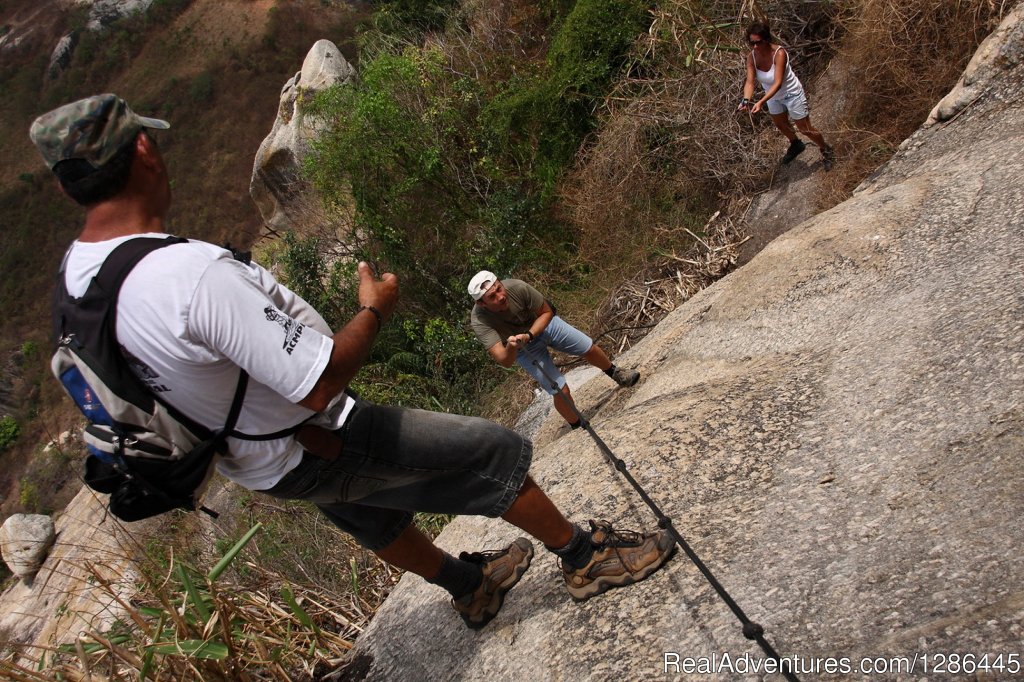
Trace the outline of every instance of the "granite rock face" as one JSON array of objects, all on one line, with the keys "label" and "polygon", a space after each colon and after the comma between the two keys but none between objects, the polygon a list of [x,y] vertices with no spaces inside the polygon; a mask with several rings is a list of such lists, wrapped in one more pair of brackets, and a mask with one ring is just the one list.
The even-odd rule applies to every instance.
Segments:
[{"label": "granite rock face", "polygon": [[78,41],[78,34],[73,32],[65,35],[59,40],[52,53],[49,62],[47,72],[51,79],[57,77],[70,63],[73,53]]},{"label": "granite rock face", "polygon": [[[32,581],[17,581],[0,594],[0,630],[7,641],[43,647],[52,647],[75,641],[81,631],[105,632],[116,620],[127,618],[123,605],[136,594],[139,576],[134,561],[135,552],[139,544],[122,525],[107,513],[104,501],[85,486],[53,522],[47,516],[51,533],[56,529],[56,540],[49,549],[46,559]],[[136,525],[134,532],[143,533],[152,528],[142,521],[141,529]],[[103,581],[110,587],[105,589],[98,586]]]},{"label": "granite rock face", "polygon": [[273,230],[287,230],[303,223],[307,216],[312,195],[301,174],[302,161],[309,152],[309,142],[316,134],[316,122],[302,114],[302,100],[332,85],[347,83],[355,77],[355,71],[332,42],[320,39],[309,51],[299,72],[285,84],[282,90],[277,118],[269,135],[265,138],[256,155],[250,186],[250,193],[266,224]]},{"label": "granite rock face", "polygon": [[[924,679],[923,654],[934,665],[948,655],[1024,654],[1024,494],[1024,156],[1024,74],[1020,43],[1006,37],[983,49],[1003,57],[986,62],[984,83],[946,124],[923,128],[848,201],[787,231],[744,266],[689,300],[616,363],[640,369],[644,378],[634,389],[615,389],[600,375],[573,391],[582,410],[739,604],[784,657],[795,658],[802,679],[852,679],[827,672],[826,658],[850,666],[856,680],[863,657],[887,669],[870,679]],[[407,574],[357,643],[359,674],[368,679],[687,679],[685,659],[728,655],[735,665],[699,679],[763,679],[748,667],[763,660],[762,650],[742,636],[739,623],[688,559],[681,555],[647,581],[575,605],[563,589],[554,558],[539,546],[535,562],[492,623],[478,633],[466,630],[441,590]],[[571,519],[607,518],[628,528],[654,528],[655,518],[619,474],[609,466],[585,432],[559,432],[555,413],[536,431],[533,475]],[[450,552],[504,546],[521,532],[499,520],[460,517],[437,541]],[[999,35],[1020,36],[1023,10],[1019,6],[1004,22]],[[1005,669],[990,679],[1017,678]]]},{"label": "granite rock face", "polygon": [[120,19],[136,13],[144,13],[154,0],[77,0],[77,4],[89,6],[88,20],[85,28],[94,31],[99,30],[115,22]]},{"label": "granite rock face", "polygon": [[49,516],[34,514],[15,514],[7,518],[0,529],[0,551],[6,564],[14,574],[23,580],[30,581],[35,575],[45,559],[55,539],[54,523]]}]

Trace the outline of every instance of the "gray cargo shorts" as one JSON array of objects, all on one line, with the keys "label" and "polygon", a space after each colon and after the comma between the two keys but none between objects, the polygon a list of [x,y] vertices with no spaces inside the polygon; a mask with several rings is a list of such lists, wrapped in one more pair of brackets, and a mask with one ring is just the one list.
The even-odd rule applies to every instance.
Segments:
[{"label": "gray cargo shorts", "polygon": [[477,515],[499,517],[507,511],[523,486],[532,458],[532,443],[512,431],[484,419],[418,410],[381,406],[359,401],[339,433],[343,443],[341,455],[331,462],[305,452],[300,464],[264,493],[283,499],[301,499],[313,503],[335,524],[369,550],[379,550],[392,543],[411,523],[414,512]]}]

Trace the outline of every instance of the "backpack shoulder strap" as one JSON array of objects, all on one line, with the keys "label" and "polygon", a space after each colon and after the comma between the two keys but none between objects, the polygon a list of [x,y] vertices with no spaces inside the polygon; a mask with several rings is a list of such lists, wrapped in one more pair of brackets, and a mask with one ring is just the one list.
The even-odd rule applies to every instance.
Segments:
[{"label": "backpack shoulder strap", "polygon": [[[95,279],[96,284],[110,300],[110,309],[111,313],[109,319],[111,338],[116,338],[116,316],[118,296],[124,281],[133,268],[148,254],[163,247],[188,242],[185,238],[169,236],[165,238],[138,238],[129,240],[118,246],[108,255]],[[221,429],[214,431],[213,438],[219,448],[232,432],[240,414],[248,382],[249,374],[243,369],[239,367],[239,376],[225,425]],[[156,393],[152,397],[162,404],[177,419],[188,426],[194,433],[202,433],[206,429],[169,403]],[[232,249],[232,254],[236,260],[246,262],[249,255]]]},{"label": "backpack shoulder strap", "polygon": [[[110,339],[116,342],[117,305],[120,291],[127,276],[144,257],[156,250],[176,244],[187,243],[187,239],[175,236],[161,237],[141,237],[128,240],[119,245],[107,256],[90,286],[88,295],[101,296],[107,300],[108,312],[106,319],[107,331]],[[235,391],[224,427],[213,432],[213,437],[220,446],[229,435],[234,435],[234,429],[243,404],[249,376],[245,370],[240,368]],[[173,416],[197,434],[209,431],[166,401],[159,394],[153,394],[147,390],[151,397],[162,404]],[[68,298],[64,276],[67,256],[61,266],[57,292],[58,297]],[[230,249],[235,260],[248,264],[250,260],[250,253]]]},{"label": "backpack shoulder strap", "polygon": [[[116,313],[117,298],[124,281],[133,268],[147,255],[156,250],[175,244],[186,243],[188,239],[172,236],[163,238],[143,237],[128,240],[119,245],[107,256],[94,280],[103,293],[110,298],[112,312]],[[116,320],[115,313],[110,320]]]}]

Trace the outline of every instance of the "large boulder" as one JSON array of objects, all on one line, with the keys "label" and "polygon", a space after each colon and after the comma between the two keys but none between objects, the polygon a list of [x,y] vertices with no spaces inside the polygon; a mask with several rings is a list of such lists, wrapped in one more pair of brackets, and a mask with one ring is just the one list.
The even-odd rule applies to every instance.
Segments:
[{"label": "large boulder", "polygon": [[51,55],[48,67],[48,75],[52,78],[56,78],[70,63],[73,52],[78,42],[78,33],[72,32],[62,37],[58,42]]},{"label": "large boulder", "polygon": [[23,580],[30,581],[38,571],[55,540],[55,527],[53,521],[49,516],[33,514],[16,514],[9,517],[0,528],[0,551],[6,564],[15,575]]},{"label": "large boulder", "polygon": [[355,71],[333,43],[327,40],[321,40],[314,44],[303,62],[302,69],[286,83],[281,92],[278,114],[270,134],[265,138],[256,155],[250,186],[250,193],[266,224],[273,230],[288,230],[303,224],[308,218],[310,206],[317,203],[311,196],[309,187],[302,177],[301,166],[310,149],[309,143],[317,131],[316,121],[303,114],[302,101],[319,91],[334,85],[349,83],[355,76]]},{"label": "large boulder", "polygon": [[103,499],[84,485],[79,493],[55,519],[56,540],[31,584],[25,581],[14,581],[0,596],[0,631],[7,642],[31,645],[30,652],[75,642],[83,631],[106,632],[116,621],[128,619],[124,609],[137,591],[139,579],[135,558],[141,546],[139,538],[156,537],[159,521],[131,523],[131,530],[108,513]]},{"label": "large boulder", "polygon": [[154,0],[77,0],[77,4],[89,6],[88,20],[86,26],[88,30],[96,31],[132,14],[145,12]]}]

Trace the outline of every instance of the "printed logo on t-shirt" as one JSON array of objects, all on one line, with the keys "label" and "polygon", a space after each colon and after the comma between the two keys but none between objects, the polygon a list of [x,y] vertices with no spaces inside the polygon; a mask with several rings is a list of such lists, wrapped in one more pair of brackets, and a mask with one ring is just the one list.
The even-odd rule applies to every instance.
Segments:
[{"label": "printed logo on t-shirt", "polygon": [[304,325],[294,320],[271,306],[267,306],[264,310],[267,321],[275,322],[283,327],[285,337],[282,347],[288,354],[292,353],[300,338],[304,329]]},{"label": "printed logo on t-shirt", "polygon": [[125,348],[121,345],[121,350],[128,363],[130,368],[135,376],[146,385],[149,390],[159,393],[172,390],[160,382],[160,376],[154,370],[141,360],[132,354]]}]

